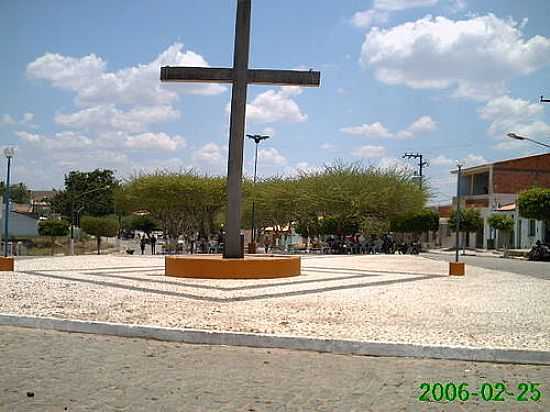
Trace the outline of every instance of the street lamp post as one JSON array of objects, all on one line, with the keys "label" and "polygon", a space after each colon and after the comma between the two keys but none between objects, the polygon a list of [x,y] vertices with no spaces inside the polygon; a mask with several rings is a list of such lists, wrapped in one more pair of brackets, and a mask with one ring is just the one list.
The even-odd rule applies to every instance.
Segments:
[{"label": "street lamp post", "polygon": [[547,148],[550,148],[550,145],[530,138],[528,137],[519,135],[515,133],[509,133],[506,135],[510,138],[521,141],[526,140],[534,143]]},{"label": "street lamp post", "polygon": [[[254,174],[253,179],[254,189],[255,187],[257,175],[257,169],[258,147],[259,143],[263,140],[267,140],[270,136],[264,135],[248,135],[247,133],[247,137],[251,139],[256,143],[255,150]],[[252,210],[252,214],[251,237],[251,248],[248,250],[255,254],[256,248],[256,240],[255,217],[255,194],[253,195]]]},{"label": "street lamp post", "polygon": [[455,257],[455,262],[459,262],[460,227],[461,221],[460,209],[461,205],[460,206],[461,198],[460,200],[461,192],[461,180],[462,164],[458,163],[457,166],[458,170],[457,175],[457,195],[456,199],[457,199],[456,222],[456,241],[455,248],[456,246]]},{"label": "street lamp post", "polygon": [[[76,201],[80,199],[84,196],[88,194],[93,193],[98,191],[110,189],[111,187],[109,184],[108,186],[97,188],[81,193],[79,196],[71,198],[71,220],[70,235],[70,239],[69,252],[70,256],[74,256],[74,225],[76,224],[75,219],[75,205]],[[84,207],[78,210],[78,216],[82,210]]]},{"label": "street lamp post", "polygon": [[6,147],[4,150],[4,154],[7,159],[7,174],[6,185],[4,194],[5,200],[5,207],[4,230],[4,257],[8,257],[8,250],[9,216],[9,210],[10,188],[10,179],[11,165],[11,161],[14,156],[15,152],[15,147]]}]

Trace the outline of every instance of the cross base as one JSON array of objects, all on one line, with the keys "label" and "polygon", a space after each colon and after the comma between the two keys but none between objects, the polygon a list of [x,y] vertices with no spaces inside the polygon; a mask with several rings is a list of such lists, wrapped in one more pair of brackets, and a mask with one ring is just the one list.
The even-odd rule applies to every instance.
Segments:
[{"label": "cross base", "polygon": [[169,277],[188,278],[215,279],[263,279],[284,278],[298,276],[301,274],[301,260],[299,256],[277,256],[273,255],[263,256],[246,256],[241,259],[232,259],[224,258],[220,255],[203,255],[201,256],[167,256],[165,259],[165,275]]}]

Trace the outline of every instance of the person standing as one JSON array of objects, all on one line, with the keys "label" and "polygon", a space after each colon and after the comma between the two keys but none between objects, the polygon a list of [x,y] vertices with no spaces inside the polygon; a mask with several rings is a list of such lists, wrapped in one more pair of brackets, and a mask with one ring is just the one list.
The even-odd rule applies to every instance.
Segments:
[{"label": "person standing", "polygon": [[151,247],[152,255],[156,255],[156,243],[157,239],[156,239],[155,235],[152,235],[151,238]]},{"label": "person standing", "polygon": [[145,234],[140,238],[140,241],[141,255],[144,255],[145,247],[146,247],[146,243]]}]

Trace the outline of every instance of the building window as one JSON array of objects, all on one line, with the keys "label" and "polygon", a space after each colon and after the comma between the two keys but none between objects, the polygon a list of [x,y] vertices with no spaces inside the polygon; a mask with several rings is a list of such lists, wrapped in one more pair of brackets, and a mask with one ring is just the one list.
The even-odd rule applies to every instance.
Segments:
[{"label": "building window", "polygon": [[536,220],[532,219],[530,219],[529,222],[528,232],[528,236],[533,237],[536,235]]}]

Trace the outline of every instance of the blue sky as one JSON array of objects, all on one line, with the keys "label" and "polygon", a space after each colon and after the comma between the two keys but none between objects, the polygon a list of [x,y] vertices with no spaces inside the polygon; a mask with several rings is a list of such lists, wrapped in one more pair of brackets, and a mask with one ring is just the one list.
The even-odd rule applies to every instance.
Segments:
[{"label": "blue sky", "polygon": [[[434,202],[446,202],[455,190],[449,171],[458,159],[469,165],[540,152],[538,147],[504,138],[510,130],[536,138],[550,138],[550,107],[537,103],[540,94],[550,95],[550,3],[546,0],[372,0],[328,1],[254,0],[252,23],[251,68],[313,68],[321,71],[321,89],[308,89],[255,86],[249,87],[247,133],[267,133],[274,136],[260,147],[259,175],[291,174],[339,159],[383,166],[414,166],[400,158],[404,152],[422,152],[431,164],[426,172],[435,190]],[[211,173],[226,174],[229,87],[217,85],[161,85],[158,79],[160,64],[227,66],[231,65],[236,1],[205,0],[167,1],[0,1],[0,47],[5,57],[0,67],[0,145],[12,144],[18,146],[13,178],[39,190],[62,185],[64,174],[73,169],[90,170],[97,167],[115,169],[122,179],[139,170],[194,168]],[[252,173],[253,144],[246,142],[245,173]]]}]

